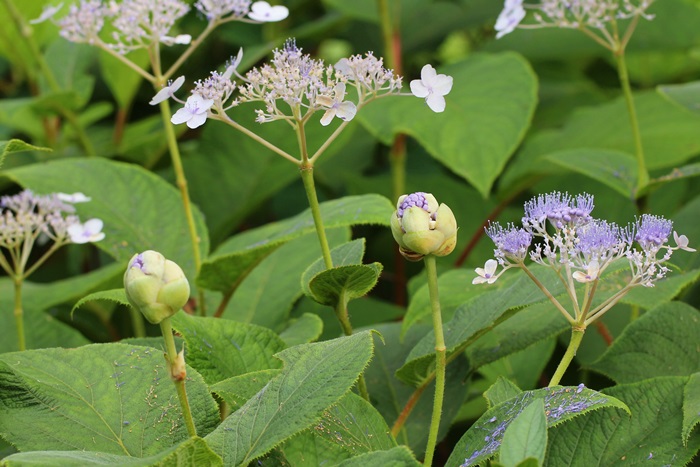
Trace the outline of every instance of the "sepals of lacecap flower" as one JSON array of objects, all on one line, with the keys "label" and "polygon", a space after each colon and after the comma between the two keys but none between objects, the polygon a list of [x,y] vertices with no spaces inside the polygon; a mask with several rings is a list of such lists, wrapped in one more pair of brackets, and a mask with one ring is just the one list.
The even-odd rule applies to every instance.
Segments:
[{"label": "sepals of lacecap flower", "polygon": [[397,205],[397,209],[392,216],[391,221],[392,234],[400,247],[400,251],[405,258],[412,261],[418,261],[426,255],[445,256],[454,250],[457,238],[457,226],[455,217],[450,208],[444,204],[439,204],[433,194],[419,192],[408,195],[404,195],[399,198]]},{"label": "sepals of lacecap flower", "polygon": [[175,263],[167,259],[158,252],[150,250],[133,256],[124,275],[124,284],[126,295],[130,303],[135,309],[139,310],[150,323],[157,324],[173,315],[187,303],[190,293],[189,284],[181,268]]}]

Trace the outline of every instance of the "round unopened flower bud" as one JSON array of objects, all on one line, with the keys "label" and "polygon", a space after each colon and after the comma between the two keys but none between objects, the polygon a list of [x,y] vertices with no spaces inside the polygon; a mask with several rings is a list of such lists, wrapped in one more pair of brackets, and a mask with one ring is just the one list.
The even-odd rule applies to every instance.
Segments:
[{"label": "round unopened flower bud", "polygon": [[127,297],[132,306],[141,312],[150,323],[156,324],[173,315],[183,307],[189,299],[190,291],[189,284],[181,268],[175,263],[166,259],[163,255],[155,251],[149,250],[132,257],[124,276],[124,286]]},{"label": "round unopened flower bud", "polygon": [[432,194],[419,192],[408,195],[404,195],[399,198],[397,205],[397,209],[392,216],[391,220],[392,234],[399,245],[401,254],[409,260],[418,261],[424,256],[430,254],[438,256],[446,256],[454,250],[457,238],[457,227],[455,218],[450,208],[444,204],[439,204]]}]

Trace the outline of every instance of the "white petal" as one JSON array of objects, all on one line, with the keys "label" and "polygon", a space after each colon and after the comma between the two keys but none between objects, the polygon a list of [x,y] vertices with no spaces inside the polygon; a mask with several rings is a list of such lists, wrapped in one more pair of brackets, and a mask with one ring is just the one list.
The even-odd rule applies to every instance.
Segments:
[{"label": "white petal", "polygon": [[437,73],[435,69],[429,64],[425,64],[421,71],[421,79],[425,86],[432,87],[434,79]]},{"label": "white petal", "polygon": [[185,76],[184,75],[179,77],[167,87],[170,89],[171,93],[175,93],[183,85],[185,80]]},{"label": "white petal", "polygon": [[326,111],[320,121],[320,123],[324,126],[328,126],[331,122],[336,113],[336,109],[332,108],[331,108],[327,110]]},{"label": "white petal", "polygon": [[207,118],[207,113],[198,113],[200,114],[193,115],[187,122],[187,126],[192,129],[193,129],[197,128],[205,123]]},{"label": "white petal", "polygon": [[349,101],[348,101],[342,103],[337,107],[336,112],[337,117],[344,121],[349,121],[353,119],[356,114],[357,110],[355,104]]},{"label": "white petal", "polygon": [[67,227],[67,232],[70,238],[71,242],[79,244],[87,243],[88,241],[85,235],[84,228],[82,224],[78,223],[76,224],[72,224]]},{"label": "white petal", "polygon": [[488,280],[481,276],[476,276],[472,281],[472,283],[473,285],[485,283],[488,282],[486,281]]},{"label": "white petal", "polygon": [[260,22],[273,22],[282,20],[287,17],[289,12],[287,8],[283,6],[271,6],[267,1],[259,1],[252,4],[251,11],[248,15],[249,18]]},{"label": "white petal", "polygon": [[179,35],[174,38],[174,42],[175,44],[179,44],[186,45],[190,43],[192,38],[191,35],[187,34],[182,34],[180,35]]},{"label": "white petal", "polygon": [[430,93],[430,91],[424,84],[421,80],[411,80],[410,85],[411,91],[414,96],[421,98],[427,97]]},{"label": "white petal", "polygon": [[333,106],[335,102],[333,99],[328,96],[320,95],[321,96],[317,96],[316,101],[317,104],[322,106],[325,107],[329,107],[329,108]]},{"label": "white petal", "polygon": [[149,103],[151,105],[156,105],[168,99],[171,95],[171,90],[170,88],[166,86],[159,91],[157,93],[151,100]]},{"label": "white petal", "polygon": [[346,91],[346,87],[345,83],[339,82],[341,83],[337,83],[334,89],[334,95],[335,97],[338,102],[342,102],[344,99]]},{"label": "white petal", "polygon": [[580,271],[577,271],[572,274],[572,277],[577,281],[583,283],[589,282],[592,280],[586,274]]},{"label": "white petal", "polygon": [[451,90],[453,83],[453,77],[442,74],[436,76],[436,78],[432,87],[433,93],[444,96],[448,94]]},{"label": "white petal", "polygon": [[486,261],[484,271],[490,275],[494,274],[498,266],[498,262],[493,259],[491,259]]},{"label": "white petal", "polygon": [[94,218],[85,222],[84,227],[85,231],[91,234],[95,234],[100,233],[104,225],[102,220],[98,218]]},{"label": "white petal", "polygon": [[77,192],[72,194],[60,193],[56,194],[57,198],[62,201],[72,203],[77,203],[88,202],[92,199],[81,192]]},{"label": "white petal", "polygon": [[186,122],[192,117],[192,113],[190,111],[187,107],[183,107],[176,112],[171,118],[171,123],[176,124],[181,124]]},{"label": "white petal", "polygon": [[445,98],[443,96],[435,94],[431,94],[426,98],[426,102],[431,110],[437,113],[440,113],[444,111],[446,106]]}]

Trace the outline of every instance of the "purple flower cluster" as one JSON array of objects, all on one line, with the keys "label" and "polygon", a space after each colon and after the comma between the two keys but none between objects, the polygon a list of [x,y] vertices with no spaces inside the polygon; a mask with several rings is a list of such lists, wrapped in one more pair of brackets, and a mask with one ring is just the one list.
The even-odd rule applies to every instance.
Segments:
[{"label": "purple flower cluster", "polygon": [[429,212],[429,205],[424,192],[417,192],[410,194],[402,201],[397,210],[399,218],[402,218],[405,210],[411,207],[419,207]]},{"label": "purple flower cluster", "polygon": [[533,238],[532,234],[523,229],[510,224],[504,229],[499,223],[492,223],[486,230],[487,235],[493,240],[497,248],[494,252],[499,259],[503,257],[520,262],[524,259],[526,255]]},{"label": "purple flower cluster", "polygon": [[657,248],[667,242],[672,232],[673,222],[659,216],[644,214],[641,219],[637,219],[634,227],[636,231],[634,238],[645,250]]},{"label": "purple flower cluster", "polygon": [[570,226],[588,222],[591,218],[590,214],[594,207],[593,200],[593,196],[584,193],[579,195],[574,199],[568,193],[552,192],[532,199],[525,204],[525,215],[522,220],[524,226],[533,228],[537,230],[545,228],[545,221],[549,220],[552,225],[557,229],[561,229],[568,225]]}]

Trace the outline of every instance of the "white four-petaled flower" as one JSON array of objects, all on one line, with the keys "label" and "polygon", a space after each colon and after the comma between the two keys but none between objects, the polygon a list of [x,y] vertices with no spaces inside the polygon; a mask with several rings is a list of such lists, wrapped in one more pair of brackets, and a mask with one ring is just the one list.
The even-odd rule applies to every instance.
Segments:
[{"label": "white four-petaled flower", "polygon": [[680,249],[691,252],[695,252],[697,250],[688,246],[689,242],[689,241],[686,235],[679,235],[674,231],[673,233],[675,242]]},{"label": "white four-petaled flower", "polygon": [[182,34],[174,37],[165,35],[161,37],[160,42],[168,46],[171,46],[176,44],[185,45],[190,44],[191,40],[192,40],[192,36],[188,34]]},{"label": "white four-petaled flower", "polygon": [[572,274],[573,278],[577,281],[581,283],[591,282],[597,279],[599,274],[600,268],[598,261],[594,260],[588,264],[585,273],[581,271],[577,271]]},{"label": "white four-petaled flower", "polygon": [[486,283],[491,284],[495,282],[498,276],[494,275],[498,266],[498,261],[491,259],[486,261],[484,268],[476,268],[475,272],[479,275],[473,279],[472,284],[479,284]]},{"label": "white four-petaled flower", "polygon": [[173,96],[176,91],[181,87],[185,80],[185,76],[179,76],[175,81],[168,85],[162,88],[152,99],[149,103],[151,105],[156,105],[168,99]]},{"label": "white four-petaled flower", "polygon": [[334,116],[339,118],[344,121],[349,121],[353,119],[357,111],[356,105],[350,101],[344,101],[346,87],[345,83],[337,83],[334,89],[334,99],[326,96],[319,96],[316,101],[321,105],[328,108],[324,114],[320,121],[323,126],[326,126],[330,124]]},{"label": "white four-petaled flower", "polygon": [[525,9],[522,7],[523,0],[505,0],[504,7],[497,20],[495,26],[495,30],[497,31],[496,40],[507,34],[513,31],[526,15]]},{"label": "white four-petaled flower", "polygon": [[438,113],[444,111],[446,105],[444,96],[448,94],[451,90],[453,82],[453,77],[442,74],[437,74],[436,70],[428,63],[421,70],[421,80],[411,80],[410,85],[411,91],[413,95],[420,98],[424,98],[431,110]]},{"label": "white four-petaled flower", "polygon": [[46,5],[43,10],[41,14],[38,18],[33,19],[28,22],[31,24],[38,24],[43,22],[53,17],[56,13],[62,9],[64,3],[61,3],[55,6],[51,5]]},{"label": "white four-petaled flower", "polygon": [[192,94],[187,100],[184,107],[180,109],[172,116],[171,121],[174,124],[186,123],[189,128],[194,129],[204,124],[207,118],[207,113],[214,103],[214,100],[210,99],[205,99],[197,94]]},{"label": "white four-petaled flower", "polygon": [[105,238],[105,234],[101,231],[103,227],[103,221],[99,219],[95,218],[87,221],[84,224],[78,223],[68,226],[67,231],[70,238],[73,243],[80,244],[99,241]]},{"label": "white four-petaled flower", "polygon": [[252,4],[250,13],[248,15],[249,18],[255,21],[264,22],[273,22],[280,21],[288,17],[289,11],[286,7],[278,5],[272,7],[267,1],[259,1]]}]

